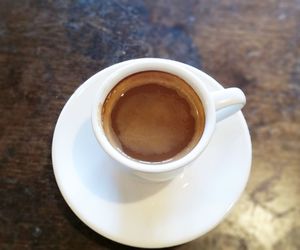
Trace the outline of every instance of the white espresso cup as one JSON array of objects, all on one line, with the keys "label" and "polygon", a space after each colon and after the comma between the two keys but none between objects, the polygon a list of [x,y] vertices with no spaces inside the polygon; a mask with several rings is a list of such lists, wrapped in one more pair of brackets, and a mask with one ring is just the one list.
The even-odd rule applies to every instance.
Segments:
[{"label": "white espresso cup", "polygon": [[[197,77],[194,73],[186,69],[176,62],[170,60],[155,58],[143,58],[134,60],[127,65],[120,67],[101,82],[99,82],[99,89],[95,96],[92,109],[92,123],[94,133],[98,141],[107,154],[127,168],[135,174],[146,179],[153,181],[163,181],[171,179],[180,173],[183,169],[200,155],[208,145],[216,127],[216,123],[230,116],[240,110],[246,104],[246,99],[244,93],[238,88],[229,88],[212,92],[207,90],[205,82]],[[112,145],[105,134],[102,124],[101,110],[107,96],[114,87],[123,79],[133,74],[145,71],[160,71],[172,74],[182,79],[191,86],[200,99],[203,105],[205,116],[205,124],[203,133],[200,139],[193,149],[179,159],[163,162],[145,162],[134,159],[126,155]]]}]

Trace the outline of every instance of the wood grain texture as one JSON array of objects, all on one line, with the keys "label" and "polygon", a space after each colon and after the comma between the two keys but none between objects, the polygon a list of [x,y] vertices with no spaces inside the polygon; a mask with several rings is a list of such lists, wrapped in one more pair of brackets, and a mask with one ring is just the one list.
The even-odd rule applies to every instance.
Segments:
[{"label": "wood grain texture", "polygon": [[64,201],[59,191],[54,178],[51,159],[51,141],[55,124],[62,107],[76,88],[91,75],[107,66],[127,59],[147,56],[169,58],[190,64],[207,72],[225,86],[238,86],[244,90],[247,96],[247,104],[243,111],[249,126],[253,142],[253,168],[246,191],[225,221],[207,235],[187,244],[171,249],[203,249],[207,250],[226,249],[291,249],[300,249],[300,54],[300,0],[281,1],[277,0],[254,1],[223,0],[150,1],[96,1],[92,0],[64,1],[19,1],[1,0],[0,5],[0,218],[0,249],[131,249],[101,237],[88,228],[73,214]]}]

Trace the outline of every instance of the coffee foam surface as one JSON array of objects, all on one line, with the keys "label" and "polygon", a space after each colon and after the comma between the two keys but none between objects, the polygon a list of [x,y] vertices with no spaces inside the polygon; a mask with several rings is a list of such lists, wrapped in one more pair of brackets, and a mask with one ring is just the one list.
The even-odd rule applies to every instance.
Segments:
[{"label": "coffee foam surface", "polygon": [[202,105],[200,100],[192,88],[181,79],[173,75],[167,73],[155,71],[148,71],[132,75],[122,80],[111,92],[108,96],[102,110],[102,121],[105,132],[111,143],[117,147],[129,156],[140,160],[154,162],[175,158],[191,149],[198,141],[203,131],[204,121],[199,121],[204,119],[204,114]]}]

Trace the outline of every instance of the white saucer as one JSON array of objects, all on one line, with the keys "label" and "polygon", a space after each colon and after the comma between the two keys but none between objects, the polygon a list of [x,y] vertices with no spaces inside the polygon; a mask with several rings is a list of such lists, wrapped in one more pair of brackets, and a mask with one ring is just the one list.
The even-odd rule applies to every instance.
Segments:
[{"label": "white saucer", "polygon": [[[251,166],[251,142],[247,125],[241,112],[219,123],[212,140],[203,154],[179,176],[170,182],[162,183],[152,183],[132,175],[117,163],[112,161],[104,152],[94,137],[91,124],[91,106],[94,95],[97,91],[97,85],[102,79],[122,65],[128,64],[133,61],[126,61],[103,70],[88,80],[77,89],[63,108],[56,125],[53,139],[52,152],[53,166],[56,180],[63,197],[76,215],[87,225],[95,231],[110,239],[126,245],[148,248],[166,247],[181,244],[192,240],[206,233],[220,222],[238,199],[244,189],[248,179]],[[180,64],[194,72],[206,82],[209,89],[214,90],[222,88],[217,82],[204,73],[188,65]]]}]

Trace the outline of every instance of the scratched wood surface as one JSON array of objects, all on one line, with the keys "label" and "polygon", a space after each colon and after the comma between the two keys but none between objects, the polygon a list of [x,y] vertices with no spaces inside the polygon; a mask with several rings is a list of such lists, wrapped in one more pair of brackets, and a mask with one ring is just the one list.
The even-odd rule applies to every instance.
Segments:
[{"label": "scratched wood surface", "polygon": [[147,1],[96,1],[92,0],[68,1],[22,1],[0,0],[0,207],[0,249],[130,249],[101,237],[83,224],[66,205],[59,191],[54,178],[51,159],[51,143],[53,131],[57,118],[64,104],[76,88],[91,75],[109,65],[131,58],[152,56],[175,59],[205,70],[225,86],[239,86],[246,93],[248,102],[243,111],[249,126],[253,142],[253,168],[247,188],[240,200],[225,220],[209,234],[187,244],[171,249],[203,249],[207,250],[226,249],[284,249],[293,250],[300,249],[300,9],[300,0],[280,1],[276,0],[254,1],[223,0]]}]

